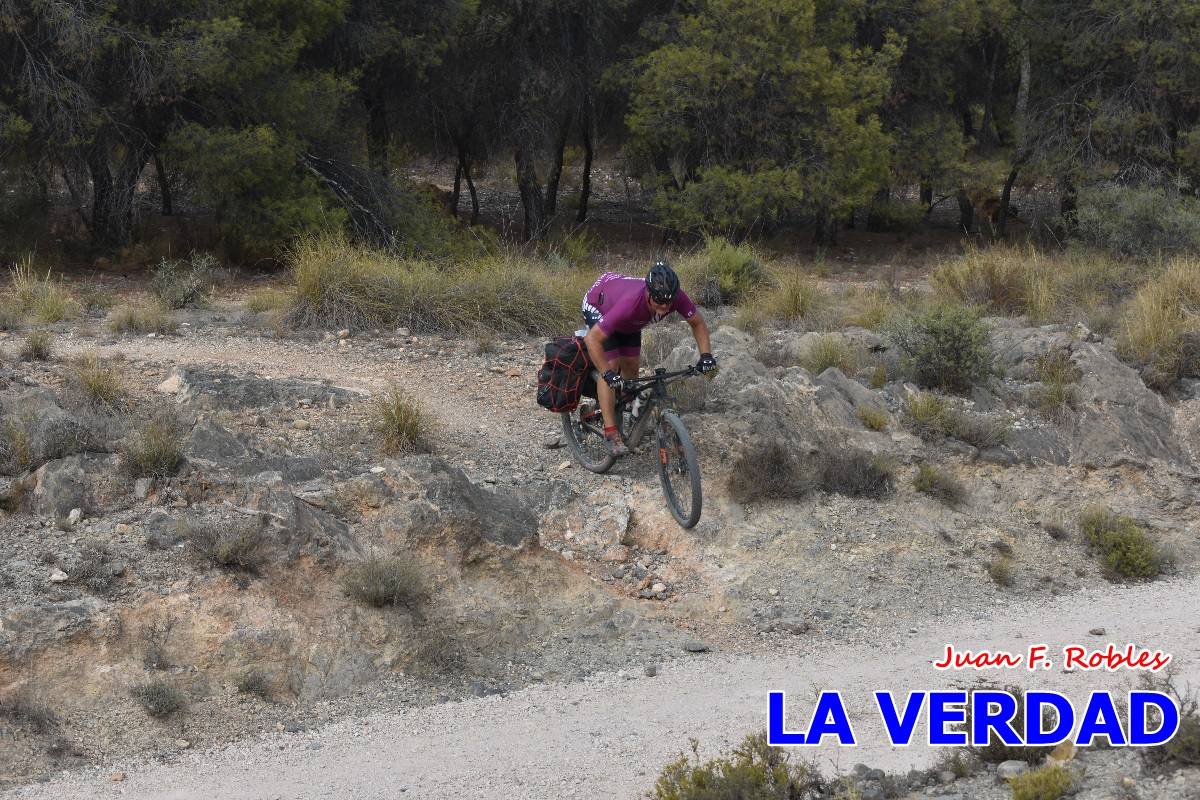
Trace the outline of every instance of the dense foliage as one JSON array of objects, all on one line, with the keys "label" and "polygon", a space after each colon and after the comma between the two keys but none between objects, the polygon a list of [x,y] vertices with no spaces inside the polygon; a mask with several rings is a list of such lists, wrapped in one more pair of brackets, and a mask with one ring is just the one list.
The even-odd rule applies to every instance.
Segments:
[{"label": "dense foliage", "polygon": [[[433,256],[453,250],[453,233],[435,203],[397,170],[416,154],[446,158],[455,170],[450,206],[474,223],[481,210],[474,179],[486,162],[506,161],[521,198],[526,238],[545,237],[556,220],[587,218],[593,160],[600,145],[621,145],[626,169],[655,192],[654,211],[665,228],[738,239],[758,231],[799,223],[827,242],[860,210],[873,229],[909,230],[932,203],[952,198],[966,230],[1006,234],[1013,187],[1036,185],[1058,193],[1062,212],[1047,228],[1141,258],[1194,245],[1200,166],[1200,0],[681,0],[399,0],[234,0],[217,4],[195,0],[0,0],[0,224],[41,217],[68,195],[96,252],[113,251],[138,238],[150,195],[164,215],[199,209],[216,223],[233,259],[274,258],[297,233],[348,232],[371,246]],[[559,202],[564,184],[579,194]]]}]

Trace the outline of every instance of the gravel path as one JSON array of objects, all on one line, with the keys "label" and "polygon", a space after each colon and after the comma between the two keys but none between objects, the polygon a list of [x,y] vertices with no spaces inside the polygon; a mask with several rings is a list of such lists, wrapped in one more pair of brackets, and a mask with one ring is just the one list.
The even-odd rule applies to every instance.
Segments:
[{"label": "gravel path", "polygon": [[[686,748],[689,736],[699,738],[705,756],[765,726],[767,690],[787,690],[792,716],[808,715],[802,703],[821,687],[842,690],[862,746],[852,749],[825,748],[819,756],[833,769],[848,771],[857,761],[894,772],[926,764],[932,755],[923,747],[893,749],[885,745],[869,701],[873,689],[911,690],[970,685],[983,676],[997,683],[1060,689],[1072,695],[1131,683],[1131,672],[1063,672],[1060,667],[1032,675],[1023,669],[939,675],[930,665],[951,641],[961,649],[997,648],[1020,652],[1033,642],[1047,643],[1057,658],[1064,643],[1077,643],[1094,648],[1127,643],[1171,652],[1182,682],[1200,685],[1200,576],[1129,587],[1112,586],[1061,597],[981,610],[975,619],[937,620],[869,646],[839,644],[799,657],[704,656],[663,669],[657,677],[643,677],[641,664],[632,678],[607,673],[574,684],[542,685],[512,693],[345,721],[304,733],[270,735],[210,752],[189,752],[171,764],[121,763],[9,792],[3,798],[244,798],[486,798],[637,797],[652,785],[662,765]],[[126,773],[123,783],[109,780],[112,768]],[[1107,629],[1104,636],[1088,635],[1097,626]]]}]

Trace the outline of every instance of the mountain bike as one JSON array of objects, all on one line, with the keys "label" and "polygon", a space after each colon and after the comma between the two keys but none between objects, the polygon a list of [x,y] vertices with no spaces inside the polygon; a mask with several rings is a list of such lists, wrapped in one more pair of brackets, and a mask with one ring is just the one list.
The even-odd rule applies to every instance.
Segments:
[{"label": "mountain bike", "polygon": [[[649,431],[654,429],[657,443],[659,476],[668,505],[676,521],[686,529],[696,525],[701,515],[702,504],[701,477],[696,453],[684,424],[676,412],[670,408],[666,387],[672,382],[700,373],[694,365],[676,372],[668,372],[663,368],[656,369],[653,374],[623,381],[616,402],[617,425],[622,437],[632,452]],[[603,434],[604,425],[599,403],[593,398],[585,398],[574,411],[562,413],[562,425],[569,448],[581,466],[594,473],[606,473],[617,460],[609,452]],[[641,401],[636,418],[631,415],[634,399],[641,397]]]}]

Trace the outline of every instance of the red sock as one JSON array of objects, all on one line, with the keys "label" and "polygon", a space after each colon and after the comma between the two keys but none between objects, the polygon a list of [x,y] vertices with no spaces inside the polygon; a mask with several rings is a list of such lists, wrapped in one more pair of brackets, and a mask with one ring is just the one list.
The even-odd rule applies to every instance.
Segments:
[{"label": "red sock", "polygon": [[616,438],[618,431],[617,426],[606,426],[604,429],[604,433],[605,437],[611,439]]}]

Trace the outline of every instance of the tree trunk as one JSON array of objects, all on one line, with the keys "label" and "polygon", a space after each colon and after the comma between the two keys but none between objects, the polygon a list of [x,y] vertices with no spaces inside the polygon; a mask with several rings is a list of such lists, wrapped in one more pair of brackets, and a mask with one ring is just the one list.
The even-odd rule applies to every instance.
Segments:
[{"label": "tree trunk", "polygon": [[[999,138],[994,126],[995,86],[996,69],[999,61],[1002,47],[1002,41],[997,34],[989,37],[983,44],[984,54],[987,61],[988,74],[984,99],[983,117],[980,128],[980,139],[983,144],[992,147],[999,146]],[[990,58],[988,54],[990,48]]]},{"label": "tree trunk", "polygon": [[562,172],[565,148],[570,127],[571,117],[568,113],[563,120],[554,144],[554,158],[548,178],[545,199],[545,214],[548,220],[556,214],[557,195]]},{"label": "tree trunk", "polygon": [[470,163],[469,158],[464,165],[464,173],[472,203],[472,214],[469,223],[472,227],[477,224],[479,215],[479,201],[475,185],[470,170]]},{"label": "tree trunk", "polygon": [[389,144],[390,132],[388,123],[386,102],[382,92],[371,92],[364,98],[367,114],[367,139],[368,163],[371,171],[378,175],[388,175]]},{"label": "tree trunk", "polygon": [[836,244],[839,224],[836,214],[827,209],[823,209],[817,215],[814,233],[814,242],[820,245],[831,246]]},{"label": "tree trunk", "polygon": [[975,212],[974,205],[964,188],[960,188],[957,193],[957,198],[960,211],[960,226],[968,235],[974,231],[975,219]]},{"label": "tree trunk", "polygon": [[890,188],[885,186],[878,190],[871,206],[868,211],[866,223],[866,230],[872,232],[878,232],[882,231],[886,228],[887,222],[885,218],[878,213],[879,204],[885,204],[890,201]]},{"label": "tree trunk", "polygon": [[143,168],[149,160],[149,149],[147,145],[127,147],[125,154],[114,175],[110,171],[107,148],[102,142],[96,142],[89,151],[87,161],[93,184],[92,231],[93,243],[104,248],[126,245],[131,239],[133,217],[133,199],[138,179]]},{"label": "tree trunk", "polygon": [[514,155],[518,185],[524,213],[524,224],[523,237],[525,241],[540,240],[545,233],[547,221],[544,194],[537,176],[533,158],[525,146],[517,145]]},{"label": "tree trunk", "polygon": [[588,211],[588,204],[590,197],[590,174],[593,157],[593,147],[592,132],[590,116],[585,116],[581,126],[582,132],[582,142],[584,150],[584,160],[579,198],[579,207],[576,219],[576,223],[583,223],[586,219]]},{"label": "tree trunk", "polygon": [[165,216],[173,216],[173,206],[168,177],[160,157],[156,152],[153,158],[162,201],[162,214]]},{"label": "tree trunk", "polygon": [[1069,229],[1074,228],[1078,201],[1077,191],[1072,181],[1066,180],[1063,184],[1062,193],[1060,197],[1060,213]]},{"label": "tree trunk", "polygon": [[933,204],[933,186],[931,182],[922,179],[920,184],[919,193],[919,202],[928,209]]},{"label": "tree trunk", "polygon": [[999,238],[1006,238],[1007,234],[1007,223],[1009,215],[1009,206],[1011,191],[1019,172],[1020,164],[1016,164],[1012,169],[1004,185],[1001,197],[1000,205],[997,212],[997,234]]},{"label": "tree trunk", "polygon": [[458,216],[458,208],[461,191],[461,184],[463,172],[463,167],[462,154],[460,152],[456,161],[456,169],[450,203],[450,209],[452,214],[456,219]]}]

